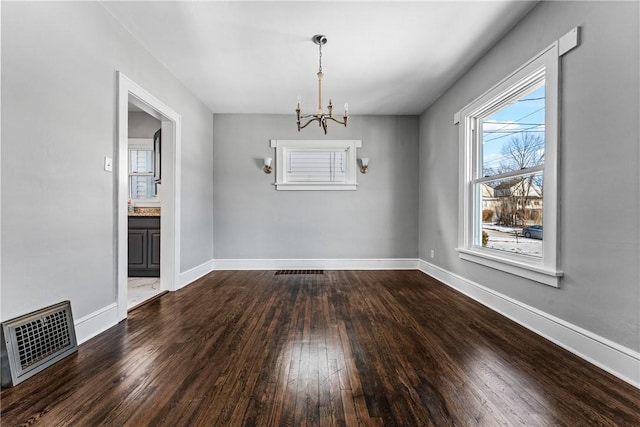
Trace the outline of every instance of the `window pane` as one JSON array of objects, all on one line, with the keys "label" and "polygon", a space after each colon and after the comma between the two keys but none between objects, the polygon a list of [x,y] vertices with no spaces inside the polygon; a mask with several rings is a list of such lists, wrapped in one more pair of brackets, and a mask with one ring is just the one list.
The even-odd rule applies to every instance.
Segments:
[{"label": "window pane", "polygon": [[481,217],[478,222],[482,224],[481,235],[476,237],[477,245],[493,249],[538,257],[542,257],[542,249],[543,229],[542,224],[543,202],[543,172],[520,177],[504,179],[481,184],[476,184],[481,194],[481,208],[478,213]]},{"label": "window pane", "polygon": [[487,177],[544,164],[545,142],[545,90],[544,79],[534,86],[489,116],[483,118],[481,122],[482,136],[481,152],[482,176]]},{"label": "window pane", "polygon": [[130,183],[131,199],[142,199],[151,198],[156,196],[154,177],[149,175],[142,175],[138,176],[134,175],[130,175]]},{"label": "window pane", "polygon": [[287,182],[346,182],[346,151],[289,151],[287,158]]},{"label": "window pane", "polygon": [[130,150],[130,173],[153,173],[153,150]]}]

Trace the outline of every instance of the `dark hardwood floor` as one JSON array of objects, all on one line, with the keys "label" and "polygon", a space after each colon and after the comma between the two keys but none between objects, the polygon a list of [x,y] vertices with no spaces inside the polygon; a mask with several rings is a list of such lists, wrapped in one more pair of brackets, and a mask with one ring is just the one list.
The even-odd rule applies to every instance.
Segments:
[{"label": "dark hardwood floor", "polygon": [[13,388],[1,391],[1,425],[76,426],[299,426],[306,425],[331,426],[519,426],[640,426],[640,391],[417,271],[333,271],[310,275],[276,275],[271,271],[215,272],[182,290],[166,295],[130,313],[128,319],[79,347],[79,352]]}]

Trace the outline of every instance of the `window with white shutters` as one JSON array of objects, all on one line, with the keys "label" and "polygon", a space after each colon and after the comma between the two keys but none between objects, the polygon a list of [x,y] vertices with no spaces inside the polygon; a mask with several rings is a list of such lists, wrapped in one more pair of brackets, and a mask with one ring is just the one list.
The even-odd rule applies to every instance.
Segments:
[{"label": "window with white shutters", "polygon": [[289,151],[287,154],[287,180],[290,182],[321,182],[346,183],[346,169],[347,154],[346,150],[336,151],[316,151],[307,150],[305,151]]},{"label": "window with white shutters", "polygon": [[356,190],[356,149],[361,147],[361,140],[271,140],[271,147],[276,148],[276,190]]},{"label": "window with white shutters", "polygon": [[157,196],[156,183],[154,179],[154,163],[155,159],[153,147],[153,139],[133,138],[129,140],[129,198],[137,200],[144,199],[151,199]]}]

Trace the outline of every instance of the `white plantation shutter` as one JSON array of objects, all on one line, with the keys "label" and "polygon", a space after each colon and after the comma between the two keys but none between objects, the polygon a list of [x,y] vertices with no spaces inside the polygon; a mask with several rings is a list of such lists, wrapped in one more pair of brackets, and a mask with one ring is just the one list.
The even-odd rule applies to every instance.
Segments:
[{"label": "white plantation shutter", "polygon": [[149,199],[156,196],[156,191],[154,179],[154,163],[153,140],[146,138],[129,138],[129,197],[132,199]]},{"label": "white plantation shutter", "polygon": [[346,166],[347,154],[345,149],[340,151],[289,151],[287,154],[287,182],[329,182],[342,183],[346,182]]},{"label": "white plantation shutter", "polygon": [[130,149],[130,173],[153,173],[153,150]]},{"label": "white plantation shutter", "polygon": [[313,190],[357,190],[356,176],[357,166],[356,150],[362,147],[362,140],[270,140],[270,146],[276,149],[275,162],[276,180],[275,185],[277,190],[300,190],[304,191]]}]

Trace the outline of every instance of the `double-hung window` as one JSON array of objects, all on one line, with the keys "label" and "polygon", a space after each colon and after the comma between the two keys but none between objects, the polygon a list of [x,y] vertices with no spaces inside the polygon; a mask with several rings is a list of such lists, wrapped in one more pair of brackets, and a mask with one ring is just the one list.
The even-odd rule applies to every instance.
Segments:
[{"label": "double-hung window", "polygon": [[154,176],[154,162],[156,161],[154,153],[153,140],[144,138],[130,138],[129,141],[129,194],[129,198],[134,199],[151,199],[157,197],[156,183]]},{"label": "double-hung window", "polygon": [[356,179],[356,149],[361,147],[361,140],[271,140],[271,147],[276,148],[276,190],[356,190],[357,186]]},{"label": "double-hung window", "polygon": [[459,240],[458,251],[461,258],[556,287],[562,274],[558,267],[557,175],[558,171],[558,46],[554,44],[460,111],[455,117],[459,122],[461,157]]}]

